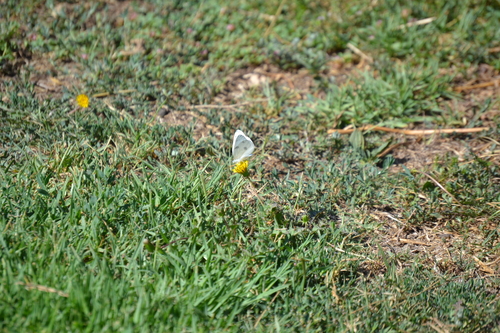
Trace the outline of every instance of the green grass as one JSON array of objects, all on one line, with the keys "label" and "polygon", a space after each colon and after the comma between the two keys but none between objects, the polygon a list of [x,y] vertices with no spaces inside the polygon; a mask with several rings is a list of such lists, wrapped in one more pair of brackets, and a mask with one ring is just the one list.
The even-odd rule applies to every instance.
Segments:
[{"label": "green grass", "polygon": [[[438,329],[451,332],[499,332],[498,274],[500,209],[498,103],[495,96],[456,93],[453,87],[466,84],[486,64],[491,71],[500,70],[499,53],[491,51],[500,41],[500,7],[496,1],[397,1],[375,2],[239,1],[229,5],[213,0],[202,1],[100,2],[5,2],[0,23],[0,190],[0,332],[170,332],[187,331],[426,332]],[[217,104],[231,72],[265,64],[287,73],[306,72],[316,86],[300,96],[276,84],[250,89],[240,102],[249,101],[244,107],[193,109],[193,105]],[[391,168],[406,163],[394,155],[378,155],[393,143],[409,143],[409,138],[373,132],[354,132],[350,137],[327,134],[329,129],[370,124],[395,128],[491,127],[486,133],[439,135],[411,143],[447,152],[425,153],[415,159],[431,159],[417,168]],[[230,143],[237,127],[243,130],[257,143],[248,179],[231,171]],[[159,122],[156,116],[163,107],[197,116],[185,126]],[[360,59],[348,49],[350,42],[375,59],[374,64],[356,69]],[[110,95],[91,99],[88,109],[76,107],[74,100],[79,93]],[[399,30],[401,23],[436,16],[432,24]],[[53,76],[63,83],[52,90],[41,88],[40,82]],[[331,74],[331,61],[342,61],[345,78]],[[205,126],[204,138],[194,120]]]}]

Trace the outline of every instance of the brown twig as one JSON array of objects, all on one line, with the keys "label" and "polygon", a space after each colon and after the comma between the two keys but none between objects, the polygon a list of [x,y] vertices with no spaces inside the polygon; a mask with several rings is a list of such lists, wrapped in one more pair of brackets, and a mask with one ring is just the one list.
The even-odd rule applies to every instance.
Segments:
[{"label": "brown twig", "polygon": [[367,125],[359,128],[345,129],[332,129],[328,130],[328,134],[338,133],[341,134],[349,134],[355,131],[355,130],[366,131],[374,130],[379,131],[395,133],[417,136],[425,135],[438,134],[466,133],[474,133],[489,130],[489,127],[471,128],[445,129],[435,129],[413,130],[396,129],[379,126]]},{"label": "brown twig", "polygon": [[488,274],[495,274],[495,270],[489,267],[479,259],[475,256],[472,256],[472,257],[474,260],[479,266],[481,271],[482,271]]},{"label": "brown twig", "polygon": [[403,142],[402,143],[398,143],[390,146],[376,156],[379,158],[381,158],[385,156],[393,150],[401,146],[407,144]]},{"label": "brown twig", "polygon": [[436,19],[435,17],[428,17],[430,18],[422,19],[417,21],[411,22],[398,26],[398,29],[403,29],[409,27],[423,25],[430,23]]},{"label": "brown twig", "polygon": [[495,80],[487,82],[486,82],[473,85],[461,86],[454,88],[455,91],[459,92],[467,90],[470,90],[482,88],[493,86],[499,86],[500,84],[500,80]]},{"label": "brown twig", "polygon": [[51,87],[42,82],[36,82],[36,86],[40,87],[49,91],[54,91],[57,90],[53,87]]},{"label": "brown twig", "polygon": [[430,179],[433,182],[442,190],[450,196],[453,200],[459,204],[461,203],[447,190],[435,179],[433,177],[426,173],[418,170],[415,170],[415,171],[424,175]]},{"label": "brown twig", "polygon": [[[254,329],[255,329],[261,320],[264,315],[267,311],[270,305],[274,302],[281,292],[281,290],[276,293],[276,294],[268,305],[268,306],[262,313],[257,320],[254,325]],[[289,280],[287,278],[284,283],[285,283]]]},{"label": "brown twig", "polygon": [[125,94],[126,94],[137,91],[135,90],[137,89],[127,89],[123,90],[119,90],[113,93],[114,92],[109,92],[97,93],[91,96],[93,98],[102,98],[107,97],[112,95]]},{"label": "brown twig", "polygon": [[66,114],[70,115],[76,113],[77,111],[84,110],[83,108],[77,108],[79,107],[75,108],[71,111]]},{"label": "brown twig", "polygon": [[31,290],[33,289],[44,292],[54,293],[62,297],[69,297],[69,294],[59,290],[49,287],[46,286],[29,283],[20,282],[16,282],[15,284],[24,286],[27,290]]},{"label": "brown twig", "polygon": [[373,58],[367,55],[358,48],[349,42],[346,46],[352,51],[363,59],[369,63],[373,63]]},{"label": "brown twig", "polygon": [[[244,106],[253,104],[257,103],[266,102],[269,100],[267,99],[259,99],[257,100],[244,102],[235,104],[221,105],[211,104],[213,105],[193,105],[185,106],[186,109],[205,109],[209,108],[216,109],[229,109]],[[167,108],[166,106],[162,106],[162,108]]]},{"label": "brown twig", "polygon": [[168,243],[169,244],[162,245],[161,248],[163,249],[176,243],[180,241],[190,239],[187,237],[183,237],[178,239],[177,239]]},{"label": "brown twig", "polygon": [[408,244],[419,245],[430,246],[433,245],[429,243],[416,240],[406,239],[401,238],[397,238],[398,241],[402,243]]},{"label": "brown twig", "polygon": [[362,258],[366,260],[373,261],[373,260],[363,255],[357,254],[356,253],[348,252],[344,250],[334,246],[334,245],[330,243],[326,243],[330,246],[335,250],[339,252],[355,256]]},{"label": "brown twig", "polygon": [[271,21],[271,23],[267,29],[264,34],[264,38],[267,38],[274,27],[276,23],[276,22],[281,14],[284,4],[286,0],[282,0],[276,12]]}]

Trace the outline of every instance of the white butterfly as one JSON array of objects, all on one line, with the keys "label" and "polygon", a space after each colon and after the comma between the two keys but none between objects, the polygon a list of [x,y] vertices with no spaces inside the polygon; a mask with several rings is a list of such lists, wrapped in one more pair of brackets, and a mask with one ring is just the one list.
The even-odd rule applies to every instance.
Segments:
[{"label": "white butterfly", "polygon": [[232,151],[233,159],[234,157],[233,163],[237,163],[247,159],[248,157],[252,156],[255,146],[251,139],[242,132],[241,130],[237,130],[234,135],[233,142]]}]

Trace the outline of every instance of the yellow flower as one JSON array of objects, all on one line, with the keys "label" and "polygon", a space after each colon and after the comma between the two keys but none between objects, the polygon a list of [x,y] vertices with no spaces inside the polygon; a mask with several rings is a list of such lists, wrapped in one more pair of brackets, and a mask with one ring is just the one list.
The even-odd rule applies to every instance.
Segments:
[{"label": "yellow flower", "polygon": [[245,160],[238,162],[234,168],[233,167],[233,172],[236,173],[242,174],[243,176],[248,177],[249,173],[248,172],[248,168],[249,164],[248,160]]},{"label": "yellow flower", "polygon": [[89,105],[89,98],[88,96],[84,94],[81,94],[76,97],[76,101],[78,105],[84,108],[87,108]]}]

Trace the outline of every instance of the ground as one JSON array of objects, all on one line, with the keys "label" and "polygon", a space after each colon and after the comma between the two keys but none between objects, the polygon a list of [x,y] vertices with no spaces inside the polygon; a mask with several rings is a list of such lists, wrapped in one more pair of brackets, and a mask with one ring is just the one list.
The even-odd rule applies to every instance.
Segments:
[{"label": "ground", "polygon": [[[155,242],[144,239],[146,249],[160,257],[196,234],[208,220],[214,230],[224,225],[220,243],[215,236],[198,247],[208,246],[207,254],[236,247],[230,258],[249,252],[255,265],[243,280],[252,280],[268,262],[266,257],[276,245],[276,258],[291,247],[291,266],[312,265],[302,281],[331,289],[332,311],[349,312],[355,319],[339,319],[345,332],[363,326],[362,314],[393,303],[413,310],[410,299],[431,292],[452,295],[439,277],[458,283],[470,280],[486,286],[471,298],[490,302],[485,311],[494,311],[493,303],[498,301],[500,183],[499,168],[500,70],[494,4],[467,3],[476,15],[469,27],[470,12],[426,3],[394,9],[373,1],[361,3],[337,15],[329,5],[282,1],[271,7],[244,2],[240,5],[222,6],[215,1],[193,5],[194,12],[181,3],[164,4],[142,1],[104,1],[97,3],[70,1],[47,5],[41,2],[27,6],[26,12],[10,9],[8,18],[2,16],[4,55],[0,63],[2,115],[13,129],[4,131],[1,149],[15,167],[5,188],[20,187],[22,177],[16,174],[26,168],[19,145],[47,157],[51,167],[33,166],[39,193],[56,199],[51,189],[91,177],[102,177],[103,188],[121,181],[124,197],[144,186],[154,186],[160,178],[179,194],[157,195],[153,204],[140,194],[115,207],[113,194],[99,202],[109,202],[112,213],[104,222],[106,231],[82,258],[82,264],[113,251],[115,239],[123,245],[121,217],[143,231]],[[239,128],[252,137],[257,147],[248,183],[229,183],[212,163],[221,164],[230,148],[231,134]],[[449,319],[478,305],[462,294],[444,305],[453,309],[448,321],[433,313],[417,322],[440,333],[465,329],[465,319]],[[262,316],[289,306],[280,290],[262,297],[266,305],[237,317],[254,325],[272,325],[272,319],[261,321]],[[154,207],[162,220],[177,216],[170,225],[126,218]],[[371,291],[357,294],[366,307],[351,306],[352,280]],[[418,279],[402,283],[417,265],[431,284],[418,289]],[[327,254],[300,260],[302,232],[306,246]],[[75,104],[75,97],[82,92],[91,96],[91,107],[84,109]],[[58,289],[16,281],[29,289],[58,294]],[[473,320],[475,329],[492,328],[499,320],[490,316],[487,323]],[[438,16],[415,27],[410,26],[428,12]],[[386,282],[391,299],[371,298],[382,292]],[[301,280],[292,274],[279,281],[283,285]],[[74,224],[84,224],[89,211],[76,217]],[[170,258],[159,267],[180,267]],[[312,315],[319,329],[331,327]],[[92,185],[82,185],[81,193],[93,193]],[[396,320],[389,311],[382,327]],[[9,219],[3,226],[7,231],[17,224]],[[101,168],[92,176],[84,173],[97,165]],[[133,259],[126,249],[121,256],[131,263]],[[204,258],[190,259],[204,267]],[[453,129],[460,133],[439,133],[443,129]],[[302,329],[312,323],[303,316]],[[340,259],[334,264],[326,262],[337,255]],[[265,286],[266,292],[275,288],[274,282]],[[371,125],[380,128],[354,132]],[[148,188],[148,196],[162,189]],[[95,199],[86,199],[82,211]],[[174,277],[186,285],[192,280]],[[408,288],[408,293],[401,292],[399,283]],[[38,137],[48,142],[37,147]],[[198,220],[199,226],[182,229]],[[43,186],[42,174],[51,179]],[[96,211],[106,215],[106,205]],[[332,37],[332,28],[342,30]],[[191,199],[200,185],[200,195]],[[127,211],[137,201],[141,206]],[[23,216],[10,211],[5,216]],[[163,127],[162,136],[153,132]],[[20,241],[18,253],[26,246]],[[76,194],[60,194],[67,199]],[[424,134],[418,130],[436,130]],[[82,171],[82,179],[73,175]]]}]

